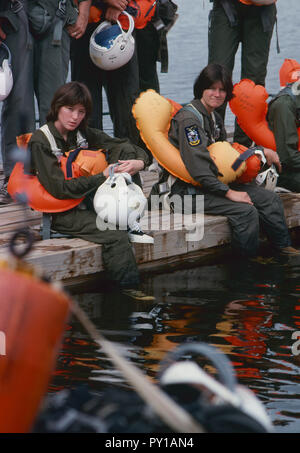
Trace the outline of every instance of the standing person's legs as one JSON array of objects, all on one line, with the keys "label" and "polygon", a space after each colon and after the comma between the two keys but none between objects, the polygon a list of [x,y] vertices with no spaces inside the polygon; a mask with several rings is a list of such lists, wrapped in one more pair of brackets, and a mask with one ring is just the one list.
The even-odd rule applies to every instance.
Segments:
[{"label": "standing person's legs", "polygon": [[31,35],[28,28],[28,23],[27,16],[23,7],[17,14],[19,18],[19,30],[8,33],[5,42],[11,51],[12,59],[13,87],[11,92],[7,99],[3,101],[1,120],[1,149],[5,178],[9,177],[15,162],[11,160],[12,152],[16,149],[16,136],[35,130],[35,116],[33,86],[33,44]]},{"label": "standing person's legs", "polygon": [[[247,78],[251,80],[256,84],[264,86],[267,72],[267,67],[269,55],[271,40],[276,17],[276,8],[274,4],[271,8],[268,23],[264,26],[259,7],[252,7],[252,13],[244,16],[243,18],[242,39],[241,73],[241,79]],[[234,136],[234,140],[246,146],[250,146],[252,142],[241,129],[236,122]]]},{"label": "standing person's legs", "polygon": [[92,114],[89,121],[89,126],[103,130],[103,121],[102,117],[103,113],[102,100],[102,89],[104,77],[104,72],[95,65],[92,61],[89,54],[89,44],[91,35],[98,24],[88,24],[87,28],[83,36],[79,40],[72,39],[71,44],[71,80],[83,83],[87,86],[91,94],[93,102],[93,107]]},{"label": "standing person's legs", "polygon": [[[223,8],[220,4],[215,4],[209,15],[208,40],[208,63],[216,63],[224,65],[230,72],[232,74],[234,66],[235,57],[239,44],[241,38],[241,34],[239,21],[234,25],[231,24]],[[218,111],[224,119],[226,107],[226,102]]]},{"label": "standing person's legs", "polygon": [[139,78],[137,54],[136,49],[132,58],[127,64],[113,71],[106,71],[106,86],[105,86],[110,112],[114,127],[114,136],[120,138],[129,138],[132,143],[137,144],[139,143],[139,135],[134,118],[132,114],[132,107],[139,91]]},{"label": "standing person's legs", "polygon": [[135,32],[138,60],[139,71],[139,75],[140,91],[144,91],[148,89],[152,89],[159,93],[160,90],[156,64],[158,57],[158,53],[160,42],[159,33],[151,22],[143,29],[137,29]]},{"label": "standing person's legs", "polygon": [[34,46],[34,80],[35,92],[37,99],[39,110],[39,118],[40,126],[46,123],[46,117],[49,111],[52,99],[55,92],[59,87],[65,83],[67,79],[70,54],[70,38],[65,28],[62,32],[61,45],[55,45],[52,43],[53,39],[53,25],[44,38],[36,38]]}]

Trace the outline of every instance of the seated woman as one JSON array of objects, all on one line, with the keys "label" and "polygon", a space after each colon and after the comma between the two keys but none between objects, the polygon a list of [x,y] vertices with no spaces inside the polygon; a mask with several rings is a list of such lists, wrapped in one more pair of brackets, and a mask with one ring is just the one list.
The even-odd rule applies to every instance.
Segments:
[{"label": "seated woman", "polygon": [[[117,162],[121,163],[114,172],[126,172],[133,176],[149,164],[148,156],[144,150],[130,143],[125,139],[112,138],[102,131],[88,127],[87,122],[92,109],[92,102],[90,93],[85,85],[77,82],[71,82],[60,87],[54,95],[47,119],[47,126],[55,140],[57,148],[55,154],[51,148],[50,143],[42,129],[34,132],[29,143],[31,154],[31,170],[38,178],[43,187],[54,197],[60,199],[78,199],[86,196],[85,201],[94,195],[96,189],[105,181],[109,173],[109,166]],[[139,280],[139,274],[127,231],[117,230],[110,230],[100,231],[96,225],[96,214],[92,207],[92,203],[86,203],[88,210],[78,207],[58,213],[52,214],[52,228],[61,233],[67,234],[97,243],[102,244],[102,252],[103,262],[111,280],[115,281],[125,293],[135,298],[145,300],[150,300],[154,297],[147,296],[138,290]],[[58,161],[57,155],[63,155],[70,150],[78,147],[77,136],[78,130],[86,140],[90,148],[98,149],[103,147],[106,151],[106,159],[109,165],[103,172],[95,175],[66,179],[65,178]]]},{"label": "seated woman", "polygon": [[[204,212],[207,214],[222,215],[227,217],[232,233],[232,248],[245,255],[252,256],[257,254],[259,243],[259,231],[260,223],[274,247],[282,253],[294,254],[299,252],[292,247],[281,201],[276,194],[265,189],[254,182],[245,184],[233,183],[229,185],[220,182],[218,178],[218,170],[207,149],[213,142],[226,140],[226,133],[222,118],[214,111],[226,101],[231,100],[233,88],[231,76],[223,66],[218,64],[209,64],[199,75],[194,84],[194,99],[191,103],[193,107],[189,110],[184,108],[179,111],[172,120],[169,132],[169,141],[179,149],[184,163],[188,171],[194,180],[200,183],[201,187],[191,185],[177,178],[171,188],[171,194],[178,194],[182,196],[191,194],[204,196]],[[278,156],[271,150],[265,150],[267,160],[269,164],[274,163],[279,167]],[[193,108],[199,113],[193,113]]]}]

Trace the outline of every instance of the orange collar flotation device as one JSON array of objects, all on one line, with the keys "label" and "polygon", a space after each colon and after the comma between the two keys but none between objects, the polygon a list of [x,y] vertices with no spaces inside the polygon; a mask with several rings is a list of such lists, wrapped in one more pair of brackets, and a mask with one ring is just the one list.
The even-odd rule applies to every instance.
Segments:
[{"label": "orange collar flotation device", "polygon": [[[136,29],[143,29],[152,18],[155,12],[156,6],[156,2],[152,0],[130,0],[125,11],[132,15],[134,19]],[[103,12],[100,8],[95,6],[91,6],[90,11],[89,19],[89,23],[96,23],[105,18]],[[128,21],[125,16],[120,14],[118,19],[123,29],[127,31],[128,25]]]},{"label": "orange collar flotation device", "polygon": [[[41,184],[36,176],[30,175],[24,173],[24,165],[18,161],[14,167],[9,179],[7,190],[13,199],[16,199],[18,194],[26,193],[28,206],[38,211],[51,213],[58,212],[63,212],[71,209],[77,206],[84,198],[70,199],[58,199],[52,196]],[[102,172],[107,166],[104,150],[100,149],[95,151],[79,148],[69,152],[59,158],[60,165],[66,179],[76,178],[82,176],[94,175]],[[17,143],[19,147],[26,148],[32,134],[30,133],[17,137]]]},{"label": "orange collar flotation device", "polygon": [[[245,133],[258,145],[275,150],[276,150],[276,144],[273,132],[269,128],[266,117],[268,108],[267,100],[269,96],[265,88],[261,85],[257,85],[252,81],[248,79],[243,79],[234,86],[233,92],[234,96],[229,104],[232,111],[237,118],[238,123]],[[300,128],[298,128],[299,141],[299,145],[298,149],[300,149]]]},{"label": "orange collar flotation device", "polygon": [[[142,138],[146,145],[160,165],[166,169],[172,175],[192,185],[199,186],[200,184],[191,177],[186,168],[181,157],[180,152],[176,147],[172,145],[168,139],[168,131],[172,117],[183,107],[173,101],[164,98],[153,90],[147,90],[140,95],[133,107],[132,111]],[[258,173],[260,169],[260,159],[254,154],[245,161],[240,160],[240,154],[245,152],[248,148],[238,144],[231,145],[227,142],[216,142],[208,147],[210,155],[218,168],[220,175],[217,179],[226,184],[234,181],[241,182],[247,182],[253,179]],[[236,169],[234,163],[238,164]]]},{"label": "orange collar flotation device", "polygon": [[248,5],[263,6],[270,5],[276,2],[278,0],[239,0],[241,4],[242,3],[246,5]]}]

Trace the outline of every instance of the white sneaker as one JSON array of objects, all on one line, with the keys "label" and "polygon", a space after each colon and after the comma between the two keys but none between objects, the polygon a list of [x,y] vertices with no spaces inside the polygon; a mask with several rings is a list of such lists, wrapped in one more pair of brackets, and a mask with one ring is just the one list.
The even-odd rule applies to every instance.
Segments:
[{"label": "white sneaker", "polygon": [[143,243],[154,244],[154,238],[146,234],[141,230],[140,226],[136,221],[133,226],[128,232],[130,242],[139,243]]}]

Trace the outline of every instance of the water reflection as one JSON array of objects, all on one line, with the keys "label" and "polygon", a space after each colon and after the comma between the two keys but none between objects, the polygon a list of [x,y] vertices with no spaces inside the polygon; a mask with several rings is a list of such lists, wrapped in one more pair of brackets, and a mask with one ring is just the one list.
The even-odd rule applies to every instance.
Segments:
[{"label": "water reflection", "polygon": [[[293,332],[300,330],[300,287],[299,283],[300,265],[295,258],[283,261],[266,258],[255,262],[235,262],[190,269],[147,278],[144,283],[145,290],[153,291],[156,296],[156,303],[137,302],[124,299],[116,294],[95,293],[74,296],[100,330],[111,340],[120,343],[125,356],[139,366],[155,381],[159,363],[167,352],[183,342],[202,341],[218,346],[231,360],[241,383],[251,388],[264,403],[278,431],[300,432],[300,393],[299,380],[300,356],[292,355]],[[93,390],[100,391],[106,386],[119,385],[128,386],[119,372],[114,369],[108,359],[90,339],[75,320],[71,320],[58,363],[58,368],[49,391],[55,391],[64,387],[70,387],[86,381]]]}]

